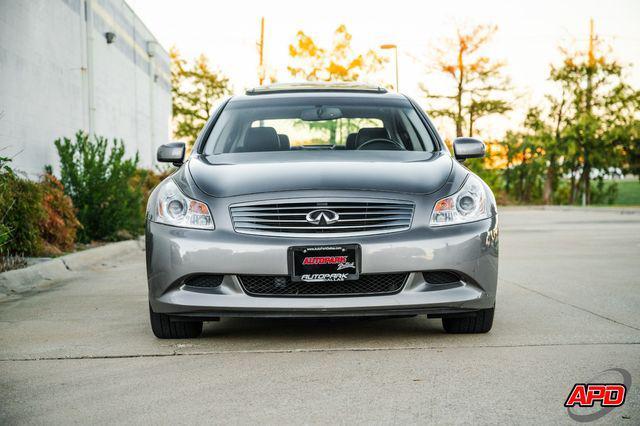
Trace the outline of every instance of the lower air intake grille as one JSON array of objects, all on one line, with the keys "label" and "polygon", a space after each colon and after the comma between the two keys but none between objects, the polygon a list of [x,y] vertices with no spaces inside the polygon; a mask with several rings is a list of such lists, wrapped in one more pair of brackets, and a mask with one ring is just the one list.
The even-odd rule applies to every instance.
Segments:
[{"label": "lower air intake grille", "polygon": [[460,281],[460,277],[455,273],[447,271],[426,271],[422,273],[425,281],[431,284],[446,284],[455,283]]},{"label": "lower air intake grille", "polygon": [[190,286],[194,287],[207,288],[212,288],[217,287],[221,284],[223,279],[223,275],[195,275],[189,277],[185,279],[184,284]]},{"label": "lower air intake grille", "polygon": [[268,276],[242,275],[238,276],[240,282],[246,293],[253,296],[288,296],[292,297],[315,296],[342,296],[391,294],[399,292],[402,288],[408,276],[407,272],[398,274],[381,274],[361,275],[358,280],[335,282],[293,282],[289,276]]}]

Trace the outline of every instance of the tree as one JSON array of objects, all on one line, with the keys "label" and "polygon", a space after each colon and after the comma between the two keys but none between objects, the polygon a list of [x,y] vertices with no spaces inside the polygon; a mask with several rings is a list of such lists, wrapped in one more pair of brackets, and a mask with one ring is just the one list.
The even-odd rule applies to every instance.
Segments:
[{"label": "tree", "polygon": [[538,108],[531,108],[528,113],[524,125],[525,129],[521,131],[508,131],[504,139],[504,144],[506,148],[507,166],[504,172],[505,189],[510,198],[519,202],[528,204],[539,202],[544,191],[544,181],[546,165],[545,148],[553,136],[539,119],[539,112]]},{"label": "tree", "polygon": [[174,135],[185,140],[190,144],[194,143],[199,132],[209,118],[216,101],[231,93],[229,79],[219,72],[211,69],[206,56],[201,54],[189,66],[186,60],[181,57],[179,52],[175,47],[170,49],[171,67],[171,80],[172,84]]},{"label": "tree", "polygon": [[[289,46],[289,52],[292,62],[287,68],[292,76],[309,81],[322,81],[326,82],[335,81],[353,82],[358,80],[364,75],[370,76],[382,68],[387,59],[378,55],[372,50],[356,54],[351,47],[352,36],[348,31],[345,25],[341,25],[335,30],[332,47],[328,49],[317,45],[313,39],[302,31],[298,31],[295,43]],[[305,122],[299,123],[313,129],[326,130],[329,134],[329,140],[332,144],[336,142],[337,131],[340,124],[344,124],[349,128],[352,124],[348,122],[340,123],[336,120]]]},{"label": "tree", "polygon": [[297,33],[295,43],[289,46],[289,54],[292,60],[291,64],[287,68],[292,76],[309,81],[357,81],[363,75],[370,75],[380,70],[387,60],[372,50],[357,54],[353,52],[351,45],[352,36],[348,31],[345,25],[341,25],[335,30],[333,43],[330,49],[318,46],[313,39],[301,30]]},{"label": "tree", "polygon": [[591,182],[594,177],[601,181],[605,175],[613,173],[624,168],[630,168],[633,163],[632,148],[638,137],[638,113],[640,109],[640,93],[623,80],[624,66],[600,53],[596,39],[592,33],[589,50],[571,52],[564,49],[565,58],[560,66],[552,67],[550,79],[559,84],[562,90],[562,97],[555,103],[562,102],[566,108],[561,118],[563,130],[560,137],[563,141],[563,168],[565,173],[569,174],[571,183],[569,203],[575,202],[581,193],[584,204],[591,204]]},{"label": "tree", "polygon": [[560,159],[570,153],[566,151],[566,139],[563,134],[568,123],[566,118],[568,102],[564,90],[559,98],[547,95],[547,108],[533,107],[528,110],[523,128],[528,129],[529,137],[536,140],[541,152],[540,158],[546,163],[546,170],[544,170],[544,177],[542,193],[543,204],[552,204],[554,200],[554,195],[557,190],[561,169]]},{"label": "tree", "polygon": [[490,40],[498,28],[494,26],[479,25],[466,32],[458,28],[455,38],[443,40],[442,46],[436,49],[437,58],[434,66],[428,68],[428,72],[436,72],[445,75],[451,84],[450,92],[444,94],[435,92],[425,84],[421,84],[421,88],[427,99],[435,101],[434,107],[428,110],[429,114],[435,117],[446,117],[451,119],[455,125],[456,137],[464,136],[465,130],[469,136],[473,134],[477,120],[491,114],[501,114],[511,109],[507,101],[501,98],[502,94],[510,89],[508,80],[503,74],[504,62],[494,61],[488,57],[481,54],[482,49]]},{"label": "tree", "polygon": [[633,171],[637,163],[640,123],[637,116],[640,111],[640,93],[624,81],[624,66],[600,54],[596,40],[592,33],[589,51],[562,50],[564,58],[561,64],[551,67],[550,79],[557,86],[553,93],[546,96],[546,101],[543,105],[530,108],[520,131],[508,133],[504,143],[507,149],[508,164],[503,176],[505,190],[512,198],[522,202],[566,203],[575,204],[581,197],[585,204],[607,202],[613,202],[616,190],[616,185],[605,185],[604,178],[624,171]]}]

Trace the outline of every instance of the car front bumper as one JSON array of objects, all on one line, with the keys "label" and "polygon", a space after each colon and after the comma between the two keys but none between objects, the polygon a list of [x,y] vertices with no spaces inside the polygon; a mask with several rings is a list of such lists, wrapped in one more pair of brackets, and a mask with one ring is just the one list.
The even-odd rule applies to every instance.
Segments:
[{"label": "car front bumper", "polygon": [[[231,229],[201,230],[180,228],[149,222],[146,230],[149,301],[154,312],[190,317],[209,318],[224,316],[287,317],[322,316],[401,315],[423,313],[437,315],[491,308],[495,303],[498,267],[498,222],[496,216],[478,222],[437,228],[415,227],[408,231],[382,235],[347,238],[313,238],[269,237],[238,234]],[[237,275],[288,275],[288,248],[292,246],[355,244],[361,247],[361,274],[375,274],[401,272],[410,273],[401,291],[395,294],[380,295],[325,297],[259,297],[246,294]],[[197,289],[183,284],[184,278],[194,274],[224,274],[222,285],[211,289]],[[455,285],[435,287],[425,281],[421,271],[444,270],[456,272],[462,279]]]}]

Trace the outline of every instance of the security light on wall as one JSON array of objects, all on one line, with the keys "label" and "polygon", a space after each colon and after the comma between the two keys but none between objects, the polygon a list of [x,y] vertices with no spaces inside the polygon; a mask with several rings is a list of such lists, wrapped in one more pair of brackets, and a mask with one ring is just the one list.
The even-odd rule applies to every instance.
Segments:
[{"label": "security light on wall", "polygon": [[115,40],[116,38],[116,34],[113,32],[107,32],[104,34],[107,42],[107,44],[112,44]]},{"label": "security light on wall", "polygon": [[157,43],[152,41],[148,41],[147,44],[147,53],[150,58],[153,58],[156,54],[157,48],[158,50],[158,45]]}]

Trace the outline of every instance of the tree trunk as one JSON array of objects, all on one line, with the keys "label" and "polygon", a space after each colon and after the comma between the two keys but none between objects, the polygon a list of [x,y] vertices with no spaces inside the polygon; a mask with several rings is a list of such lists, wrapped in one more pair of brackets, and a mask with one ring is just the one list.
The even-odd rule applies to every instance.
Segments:
[{"label": "tree trunk", "polygon": [[463,51],[463,47],[459,45],[458,60],[458,69],[459,75],[457,91],[456,97],[457,105],[456,130],[456,137],[463,137],[463,109],[462,100],[464,88],[464,72]]},{"label": "tree trunk", "polygon": [[459,89],[457,97],[458,99],[458,110],[456,120],[456,137],[462,137],[463,135],[463,126],[462,105],[462,99],[461,101],[462,96],[461,89]]},{"label": "tree trunk", "polygon": [[554,192],[556,188],[556,167],[557,167],[555,149],[560,146],[561,140],[561,127],[563,120],[563,116],[565,101],[565,92],[563,89],[560,106],[558,106],[554,140],[555,146],[552,147],[552,152],[549,158],[549,166],[547,170],[543,191],[543,198],[546,205],[552,204],[554,201]]},{"label": "tree trunk", "polygon": [[555,178],[556,170],[555,172],[556,164],[555,155],[550,155],[550,163],[547,169],[546,173],[546,177],[544,182],[543,193],[543,201],[545,205],[553,204],[553,192],[555,185]]},{"label": "tree trunk", "polygon": [[511,186],[511,168],[510,170],[511,165],[508,165],[504,175],[505,177],[505,192],[508,194],[510,194]]},{"label": "tree trunk", "polygon": [[590,165],[587,163],[585,163],[581,178],[584,194],[584,205],[589,205],[591,201],[590,198],[591,194],[590,187]]},{"label": "tree trunk", "polygon": [[525,186],[525,174],[527,169],[526,162],[526,149],[523,151],[522,162],[519,168],[518,185],[518,194],[520,201],[524,202],[528,202],[528,197],[526,193]]},{"label": "tree trunk", "polygon": [[576,191],[577,187],[576,180],[576,170],[574,169],[573,168],[571,172],[570,187],[569,204],[572,205],[575,203]]}]

